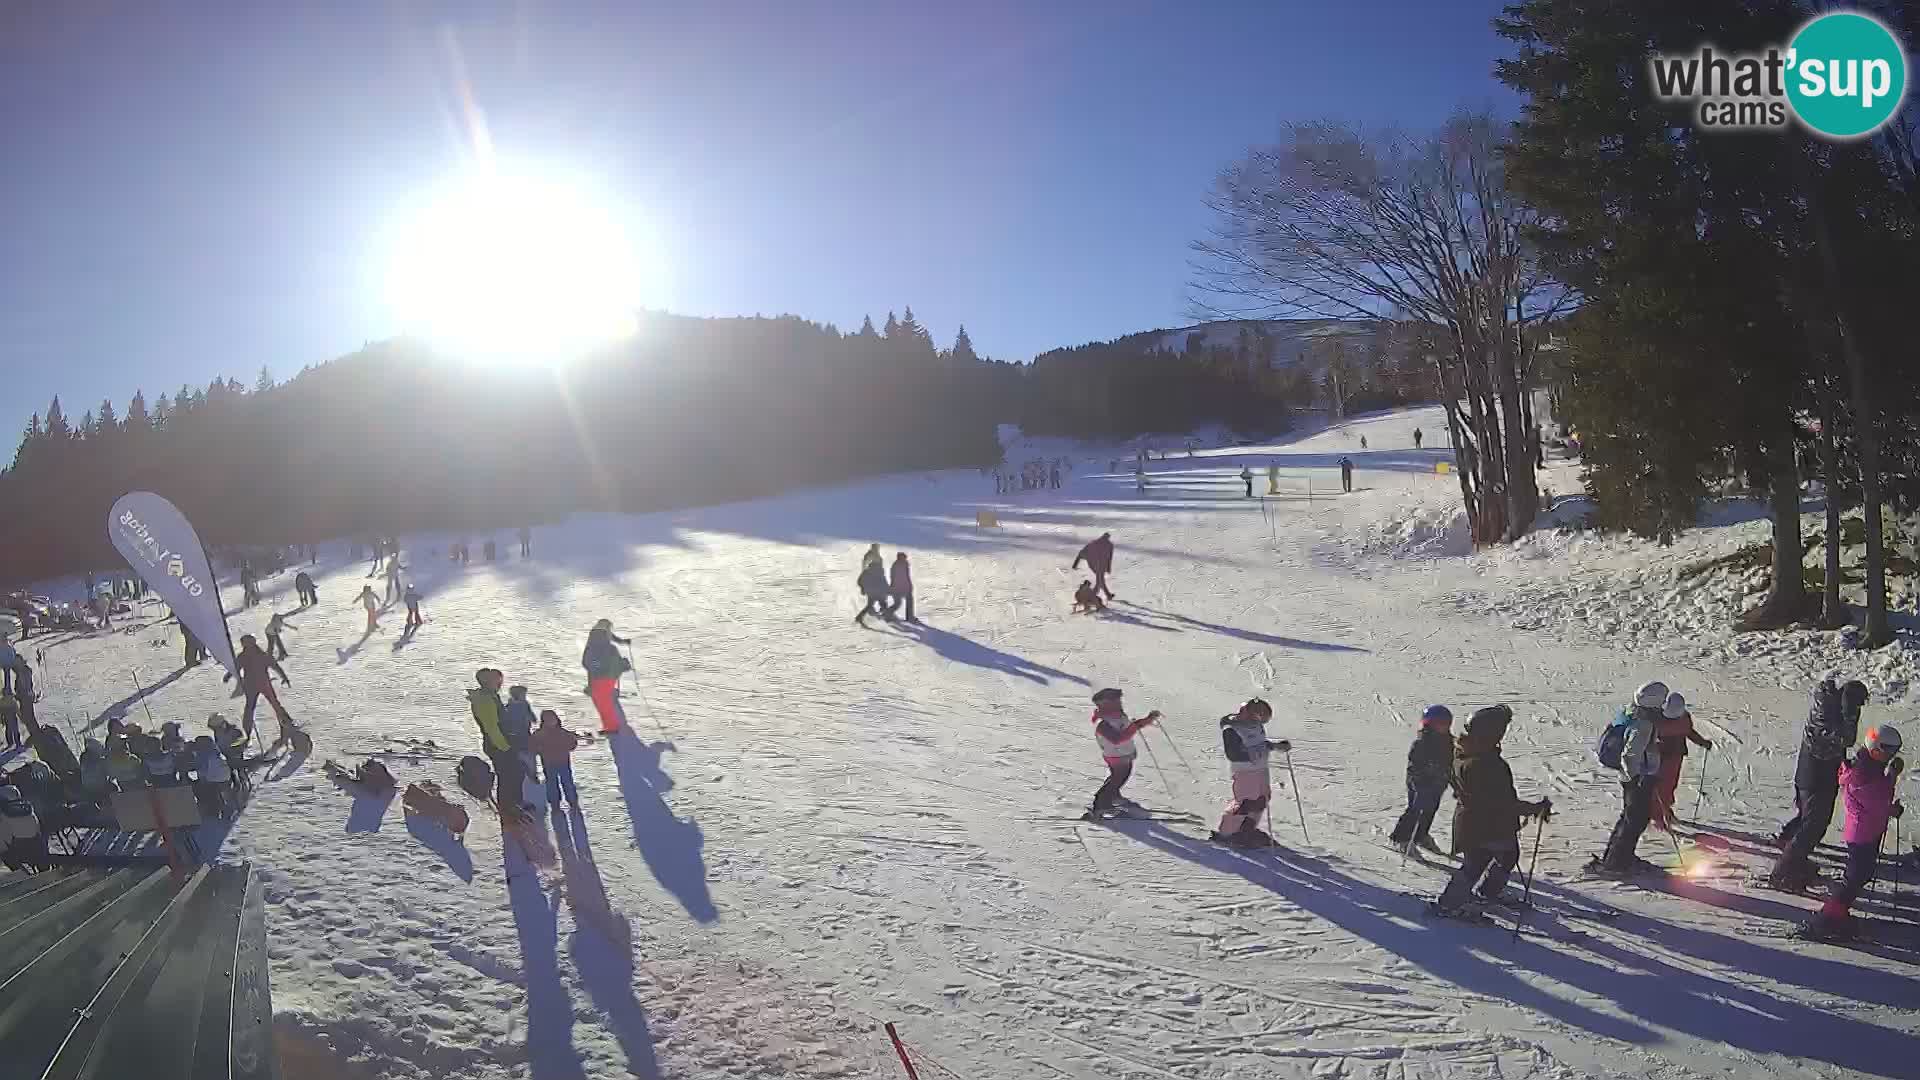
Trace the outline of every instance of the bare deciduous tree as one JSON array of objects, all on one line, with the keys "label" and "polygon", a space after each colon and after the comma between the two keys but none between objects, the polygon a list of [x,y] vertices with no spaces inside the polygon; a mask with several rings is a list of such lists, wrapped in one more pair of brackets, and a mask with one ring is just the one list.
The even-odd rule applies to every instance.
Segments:
[{"label": "bare deciduous tree", "polygon": [[1432,135],[1367,137],[1342,124],[1316,123],[1290,126],[1280,144],[1255,147],[1221,174],[1208,202],[1217,219],[1210,237],[1194,243],[1194,305],[1214,317],[1408,318],[1443,329],[1447,344],[1434,359],[1454,445],[1463,500],[1478,543],[1514,539],[1529,529],[1539,509],[1528,388],[1541,325],[1571,305],[1570,291],[1543,271],[1524,237],[1534,213],[1507,195],[1499,152],[1503,126],[1486,114],[1462,113]]}]

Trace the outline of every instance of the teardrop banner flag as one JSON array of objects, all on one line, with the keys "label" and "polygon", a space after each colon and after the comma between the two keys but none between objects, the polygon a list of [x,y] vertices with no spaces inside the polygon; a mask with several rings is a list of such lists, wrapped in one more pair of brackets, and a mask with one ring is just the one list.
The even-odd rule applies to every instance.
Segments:
[{"label": "teardrop banner flag", "polygon": [[217,585],[205,548],[185,516],[165,498],[151,492],[135,491],[122,496],[111,508],[107,524],[110,540],[136,574],[166,602],[179,620],[230,673],[237,673],[235,655]]}]

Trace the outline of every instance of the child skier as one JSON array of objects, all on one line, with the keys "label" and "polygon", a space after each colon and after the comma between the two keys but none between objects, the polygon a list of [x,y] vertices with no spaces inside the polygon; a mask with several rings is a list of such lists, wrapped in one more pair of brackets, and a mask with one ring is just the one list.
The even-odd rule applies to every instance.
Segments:
[{"label": "child skier", "polygon": [[1676,819],[1674,811],[1675,798],[1690,743],[1709,750],[1714,744],[1697,732],[1684,695],[1671,691],[1663,707],[1662,718],[1656,729],[1660,763],[1652,804],[1652,821],[1664,830],[1671,832]]},{"label": "child skier", "polygon": [[1452,831],[1453,848],[1464,857],[1440,896],[1428,906],[1430,913],[1446,917],[1472,917],[1472,902],[1503,903],[1505,885],[1520,857],[1518,833],[1524,817],[1548,818],[1552,806],[1547,798],[1529,803],[1518,800],[1510,768],[1501,755],[1500,744],[1513,716],[1505,704],[1479,709],[1471,716],[1455,747],[1451,781],[1456,800]]},{"label": "child skier", "polygon": [[1074,593],[1073,613],[1091,613],[1097,611],[1104,611],[1106,607],[1105,602],[1094,589],[1091,581],[1084,578]]},{"label": "child skier", "polygon": [[1244,703],[1237,712],[1220,718],[1224,751],[1230,762],[1232,774],[1232,797],[1210,839],[1240,847],[1270,847],[1276,842],[1258,825],[1271,800],[1271,784],[1268,769],[1269,751],[1290,752],[1290,743],[1285,740],[1267,740],[1264,727],[1273,715],[1270,706],[1263,699],[1253,698]]},{"label": "child skier", "polygon": [[579,746],[579,737],[561,724],[560,716],[553,710],[544,710],[540,715],[540,728],[532,734],[530,742],[532,748],[539,756],[546,771],[546,786],[547,800],[550,807],[559,807],[564,793],[565,800],[575,811],[579,809],[578,795],[571,768],[571,753]]},{"label": "child skier", "polygon": [[371,586],[363,586],[362,592],[356,599],[364,608],[367,618],[366,634],[370,635],[378,626],[377,619],[379,600]]},{"label": "child skier", "polygon": [[521,684],[509,688],[509,699],[501,718],[501,727],[513,752],[520,758],[529,778],[538,784],[539,780],[538,764],[528,745],[535,722],[534,712],[527,698],[527,688]]},{"label": "child skier", "polygon": [[290,628],[297,629],[295,625],[290,623],[284,614],[273,612],[265,628],[268,655],[278,660],[286,659],[288,655],[282,636],[284,629]]},{"label": "child skier", "polygon": [[1453,718],[1449,708],[1434,703],[1423,711],[1418,732],[1409,752],[1406,773],[1408,804],[1389,837],[1395,847],[1405,852],[1414,844],[1437,855],[1441,850],[1430,835],[1430,828],[1452,776],[1453,746],[1450,731]]},{"label": "child skier", "polygon": [[1904,762],[1898,755],[1902,736],[1892,725],[1882,724],[1870,729],[1855,756],[1840,766],[1839,777],[1844,796],[1845,821],[1844,835],[1847,851],[1845,878],[1833,888],[1818,915],[1801,929],[1802,935],[1819,938],[1843,938],[1853,936],[1851,904],[1868,883],[1873,880],[1888,821],[1903,815],[1903,805],[1895,797]]},{"label": "child skier", "polygon": [[1096,793],[1086,817],[1092,821],[1119,805],[1138,806],[1119,794],[1130,777],[1137,752],[1133,739],[1139,731],[1158,720],[1160,713],[1156,709],[1140,720],[1131,720],[1126,716],[1120,689],[1105,688],[1091,697],[1095,708],[1091,720],[1097,744],[1110,773]]}]

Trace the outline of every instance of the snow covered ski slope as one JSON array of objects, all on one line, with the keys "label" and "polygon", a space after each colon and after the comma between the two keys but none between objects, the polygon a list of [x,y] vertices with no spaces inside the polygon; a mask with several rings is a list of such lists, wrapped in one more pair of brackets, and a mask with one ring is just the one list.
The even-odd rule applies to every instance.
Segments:
[{"label": "snow covered ski slope", "polygon": [[[1805,693],[1741,668],[1663,666],[1646,652],[1516,630],[1444,601],[1461,590],[1505,587],[1480,558],[1444,558],[1454,486],[1437,409],[1357,420],[1273,447],[1170,453],[1138,493],[1123,448],[1010,447],[1009,461],[1074,452],[1063,489],[994,496],[992,479],[969,472],[906,476],[741,505],[642,517],[583,517],[535,532],[535,558],[459,568],[425,554],[437,537],[402,538],[429,622],[402,641],[398,607],[367,640],[353,598],[366,572],[328,544],[316,608],[294,617],[286,703],[326,756],[346,761],[411,738],[461,755],[478,744],[463,695],[477,667],[494,665],[579,732],[596,729],[578,661],[588,626],[603,616],[632,639],[638,674],[622,700],[635,736],[585,746],[573,757],[585,812],[550,821],[556,867],[532,869],[478,808],[464,848],[393,804],[352,796],[307,762],[279,762],[219,849],[266,872],[275,1002],[283,1031],[345,1075],[376,1077],[879,1077],[904,1075],[879,1025],[895,1022],[923,1078],[1201,1078],[1914,1077],[1920,1023],[1912,884],[1883,943],[1851,949],[1775,939],[1814,902],[1745,886],[1787,804]],[[1447,871],[1387,848],[1417,716],[1426,703],[1514,706],[1506,752],[1523,796],[1553,798],[1526,935],[1421,917]],[[1658,676],[1686,694],[1716,749],[1706,759],[1705,822],[1733,839],[1695,879],[1576,882],[1618,811],[1618,791],[1589,749],[1604,720],[1641,681]],[[178,640],[158,626],[48,647],[42,718],[115,706],[137,721],[239,711],[210,665],[177,674]],[[1270,736],[1291,740],[1308,843],[1278,754],[1270,828],[1283,849],[1240,853],[1206,841],[1229,790],[1216,719],[1256,693],[1274,705]],[[1090,692],[1120,686],[1134,716],[1159,708],[1127,795],[1199,819],[1076,821],[1104,773],[1088,724]],[[870,543],[911,552],[921,627],[852,622],[859,555]],[[1105,530],[1118,545],[1108,614],[1069,615],[1075,551]],[[401,784],[432,777],[454,792],[449,756],[387,756]],[[1870,920],[1895,918],[1891,881],[1878,883],[1855,909]],[[1268,463],[1279,464],[1281,495],[1247,500],[1237,474],[1250,465],[1264,493]],[[1664,833],[1649,831],[1641,856],[1668,865],[1679,857]],[[1679,793],[1691,819],[1702,758],[1695,752]],[[268,583],[269,600],[293,608],[290,573]],[[1341,454],[1356,463],[1355,493],[1338,495]],[[265,623],[258,609],[234,617],[236,635]],[[131,702],[130,666],[155,689]]]}]

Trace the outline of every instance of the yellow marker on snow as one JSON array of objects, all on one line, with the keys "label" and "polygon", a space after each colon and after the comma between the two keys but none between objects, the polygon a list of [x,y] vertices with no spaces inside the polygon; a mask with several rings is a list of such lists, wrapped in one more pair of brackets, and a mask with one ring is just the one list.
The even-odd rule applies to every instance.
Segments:
[{"label": "yellow marker on snow", "polygon": [[1446,475],[1452,472],[1453,467],[1451,463],[1442,461],[1435,464],[1435,473],[1441,475]]},{"label": "yellow marker on snow", "polygon": [[1000,527],[996,512],[984,510],[976,511],[976,523],[979,528]]}]

